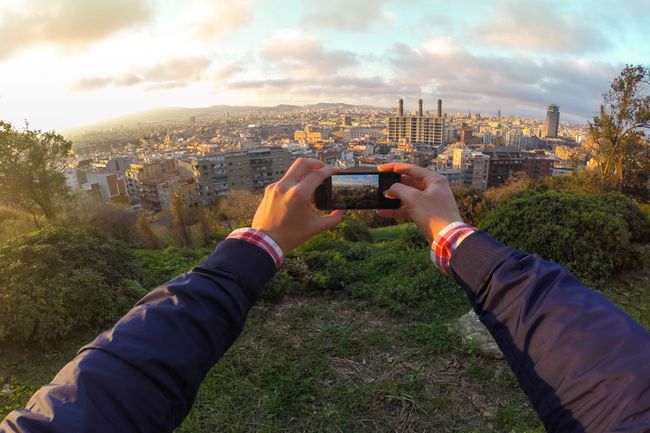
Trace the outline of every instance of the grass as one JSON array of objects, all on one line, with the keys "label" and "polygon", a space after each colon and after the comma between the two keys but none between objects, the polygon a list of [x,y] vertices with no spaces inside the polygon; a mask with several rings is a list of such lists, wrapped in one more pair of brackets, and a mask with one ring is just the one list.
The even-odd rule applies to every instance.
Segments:
[{"label": "grass", "polygon": [[[292,291],[279,291],[274,303],[261,303],[252,310],[242,336],[206,377],[190,414],[176,432],[361,432],[543,432],[543,428],[504,361],[481,358],[473,347],[464,345],[447,324],[470,309],[464,294],[457,286],[432,269],[426,253],[411,236],[412,227],[407,225],[370,230],[374,244],[319,238],[288,262],[279,285],[293,284]],[[97,332],[78,334],[47,354],[24,347],[4,347],[0,357],[0,389],[9,389],[10,393],[0,393],[0,418],[13,409],[23,406],[36,389],[49,381],[83,344],[91,340]],[[160,251],[134,250],[143,268],[145,285],[150,288],[190,269],[211,251],[169,249]],[[615,281],[605,294],[650,329],[650,278],[647,265]]]},{"label": "grass", "polygon": [[[241,338],[206,377],[190,415],[177,431],[184,433],[216,431],[235,432],[328,432],[351,431],[359,432],[460,431],[501,432],[520,428],[536,428],[539,423],[534,413],[525,405],[525,399],[504,362],[483,359],[461,345],[459,339],[442,324],[432,324],[396,316],[379,307],[370,307],[343,294],[317,295],[290,296],[278,304],[262,304],[253,309]],[[51,380],[57,371],[95,334],[78,335],[56,351],[43,356],[31,350],[17,348],[0,354],[0,366],[4,383],[10,383],[15,392],[10,399],[0,395],[0,418],[12,409],[23,405],[34,390]],[[509,407],[521,408],[500,414]]]},{"label": "grass", "polygon": [[[495,381],[495,374],[512,376],[504,362],[484,359],[464,349],[458,338],[444,327],[415,322],[389,314],[384,309],[362,306],[343,295],[287,297],[281,304],[260,306],[253,311],[241,338],[210,373],[199,394],[194,408],[178,431],[187,433],[209,431],[244,432],[282,432],[287,431],[312,432],[505,431],[524,425],[531,430],[540,424],[530,408],[524,407],[516,414],[507,413],[499,418],[499,411],[481,413],[481,407],[520,407],[526,399],[518,388],[508,387],[504,392],[486,393],[485,381]],[[470,367],[480,364],[491,376],[483,381],[473,378]]]},{"label": "grass", "polygon": [[370,231],[374,242],[381,242],[390,241],[398,239],[407,232],[411,227],[415,226],[412,224],[402,224],[390,226],[371,229]]}]

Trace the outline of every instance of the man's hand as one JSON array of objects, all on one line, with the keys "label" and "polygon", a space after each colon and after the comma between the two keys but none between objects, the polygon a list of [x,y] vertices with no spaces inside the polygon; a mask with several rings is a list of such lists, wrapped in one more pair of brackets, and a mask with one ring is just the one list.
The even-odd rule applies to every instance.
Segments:
[{"label": "man's hand", "polygon": [[327,167],[320,161],[313,159],[306,159],[300,158],[295,161],[281,180],[266,187],[264,197],[256,212],[253,222],[252,228],[262,231],[268,235],[278,244],[285,254],[320,232],[333,228],[341,222],[344,211],[335,211],[326,216],[320,216],[313,205],[313,196],[316,189],[325,179],[337,172],[337,168]]},{"label": "man's hand", "polygon": [[431,244],[441,230],[451,223],[462,221],[455,199],[446,178],[431,171],[414,165],[399,163],[384,164],[378,167],[379,171],[393,171],[402,174],[402,182],[393,184],[384,194],[389,198],[399,198],[403,204],[402,208],[395,210],[379,210],[378,214],[385,217],[396,218],[408,218],[412,220]]}]

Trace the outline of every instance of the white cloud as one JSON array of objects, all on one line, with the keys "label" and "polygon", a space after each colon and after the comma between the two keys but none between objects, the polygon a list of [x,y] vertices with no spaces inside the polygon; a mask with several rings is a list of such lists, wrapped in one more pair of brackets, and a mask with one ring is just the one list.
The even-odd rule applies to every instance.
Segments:
[{"label": "white cloud", "polygon": [[206,40],[217,39],[249,23],[251,19],[253,6],[251,0],[235,0],[229,1],[223,0],[219,1],[209,0],[185,0],[187,11],[181,22],[183,22],[183,26],[189,28],[192,34],[199,39]]},{"label": "white cloud", "polygon": [[103,39],[123,29],[147,22],[152,16],[152,11],[145,0],[54,0],[46,2],[39,2],[35,0],[27,0],[18,8],[8,8],[0,9],[0,60],[10,57],[24,49],[40,45],[53,45],[65,48],[83,46]]},{"label": "white cloud", "polygon": [[400,7],[411,4],[418,4],[420,0],[305,0],[304,5],[307,12],[303,18],[303,23],[309,26],[315,26],[331,28],[342,30],[364,31],[373,25],[379,23],[392,24],[396,23],[396,15],[386,9],[386,6],[393,5]]},{"label": "white cloud", "polygon": [[273,66],[280,68],[280,73],[284,73],[290,77],[299,79],[329,77],[344,68],[356,65],[358,61],[355,54],[349,51],[335,50],[326,50],[318,38],[301,30],[293,29],[286,29],[273,33],[262,45],[263,58]]},{"label": "white cloud", "polygon": [[537,0],[498,0],[487,9],[481,25],[476,28],[469,28],[468,35],[473,43],[484,44],[499,49],[507,48],[524,51],[531,50],[539,52],[556,53],[583,53],[602,50],[609,47],[610,42],[607,38],[584,14],[578,15],[567,10],[561,5],[551,1]]},{"label": "white cloud", "polygon": [[94,90],[106,87],[127,87],[144,84],[148,90],[153,89],[167,89],[186,86],[189,82],[200,81],[203,77],[205,72],[212,62],[206,57],[196,56],[198,57],[173,58],[142,68],[138,71],[131,71],[112,77],[88,77],[72,83],[71,90],[77,92]]},{"label": "white cloud", "polygon": [[508,107],[515,112],[524,107],[537,106],[541,108],[552,103],[560,104],[566,113],[585,118],[597,111],[601,93],[608,87],[609,83],[619,72],[619,66],[603,62],[580,59],[547,59],[537,60],[525,55],[506,57],[475,55],[451,41],[444,41],[443,47],[452,48],[439,51],[431,48],[442,46],[438,39],[426,43],[419,49],[414,49],[402,44],[396,44],[389,54],[397,82],[404,86],[417,86],[445,98],[453,105],[466,107],[470,109],[483,109],[500,105],[502,109]]}]

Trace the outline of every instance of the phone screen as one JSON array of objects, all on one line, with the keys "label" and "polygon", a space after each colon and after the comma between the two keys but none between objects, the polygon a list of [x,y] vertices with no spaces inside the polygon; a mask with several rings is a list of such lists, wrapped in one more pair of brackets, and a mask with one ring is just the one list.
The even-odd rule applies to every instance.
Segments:
[{"label": "phone screen", "polygon": [[344,209],[392,209],[399,208],[401,204],[399,200],[384,198],[384,192],[394,183],[400,181],[400,175],[392,172],[350,172],[336,174],[327,179],[317,190],[315,197],[316,207],[323,210]]}]

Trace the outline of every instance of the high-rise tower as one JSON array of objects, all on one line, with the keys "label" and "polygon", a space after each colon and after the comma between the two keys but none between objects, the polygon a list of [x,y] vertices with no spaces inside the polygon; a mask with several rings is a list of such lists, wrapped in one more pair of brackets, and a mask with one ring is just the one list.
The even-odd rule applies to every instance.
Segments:
[{"label": "high-rise tower", "polygon": [[558,138],[559,123],[559,119],[560,115],[559,107],[555,105],[550,105],[548,108],[546,121],[545,128],[545,136],[549,138]]}]

